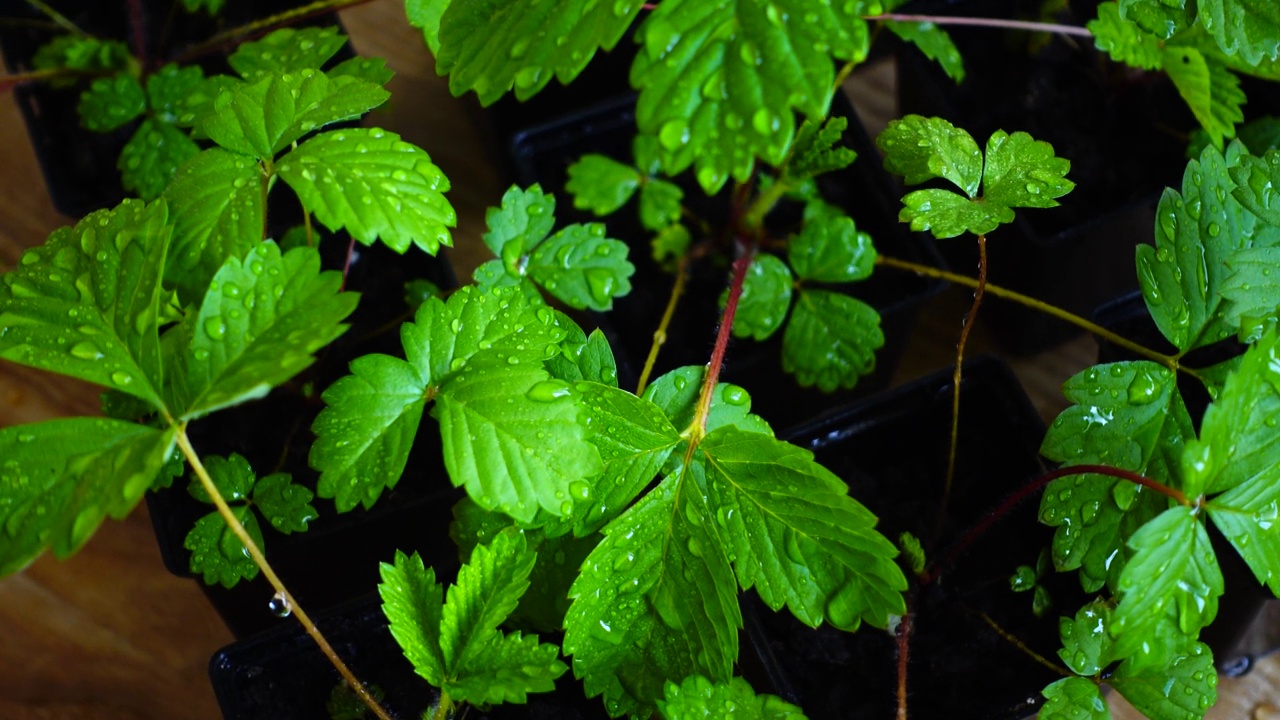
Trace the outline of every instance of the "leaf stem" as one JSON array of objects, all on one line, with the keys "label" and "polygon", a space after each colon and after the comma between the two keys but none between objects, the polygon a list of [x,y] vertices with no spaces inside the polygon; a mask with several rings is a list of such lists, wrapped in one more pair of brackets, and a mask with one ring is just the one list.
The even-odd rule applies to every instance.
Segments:
[{"label": "leaf stem", "polygon": [[1014,635],[1003,628],[992,618],[987,613],[979,611],[978,615],[1001,637],[1041,665],[1064,677],[1071,677],[1075,675],[1065,668],[1047,659],[1028,646]]},{"label": "leaf stem", "polygon": [[943,493],[935,523],[935,529],[940,530],[946,515],[955,475],[958,446],[958,438],[960,415],[962,373],[964,354],[970,332],[976,320],[987,285],[988,266],[985,234],[978,234],[977,242],[979,256],[978,276],[972,303],[964,320],[956,349],[955,365],[953,371],[952,411],[947,466]]},{"label": "leaf stem", "polygon": [[347,683],[373,713],[381,720],[392,720],[389,714],[356,678],[302,608],[292,596],[271,567],[263,554],[229,506],[215,485],[187,437],[185,424],[177,426],[176,440],[178,445],[204,489],[215,505],[220,515],[243,545],[255,564],[261,571],[266,579],[292,609],[292,613]]},{"label": "leaf stem", "polygon": [[930,23],[941,26],[949,25],[982,27],[1000,29],[1025,30],[1035,32],[1045,32],[1091,38],[1094,34],[1085,27],[1053,23],[1048,23],[997,18],[957,17],[908,14],[886,13],[885,14],[863,17],[867,21],[884,21]]},{"label": "leaf stem", "polygon": [[912,600],[908,595],[907,602],[907,610],[901,618],[898,627],[896,636],[897,654],[897,689],[896,720],[908,720],[907,683],[909,664],[910,637],[913,629],[912,620]]},{"label": "leaf stem", "polygon": [[177,62],[184,63],[234,41],[241,40],[255,33],[263,32],[288,23],[300,21],[316,16],[364,4],[371,0],[315,0],[317,1],[240,26],[226,30],[189,49]]},{"label": "leaf stem", "polygon": [[448,720],[453,716],[454,705],[451,699],[445,691],[441,689],[440,694],[440,698],[431,713],[430,720]]},{"label": "leaf stem", "polygon": [[41,0],[26,0],[28,4],[43,14],[60,27],[72,34],[82,37],[91,37],[86,33],[68,19],[47,4]]},{"label": "leaf stem", "polygon": [[688,277],[691,259],[689,254],[684,254],[678,264],[674,283],[669,298],[658,328],[653,332],[653,340],[641,374],[636,392],[637,396],[642,395],[647,386],[661,348],[665,344],[667,337],[667,331],[674,316],[680,298],[683,294]]},{"label": "leaf stem", "polygon": [[83,71],[66,68],[54,68],[27,72],[9,74],[0,76],[0,92],[6,92],[15,87],[29,83],[68,77],[90,77],[99,76],[104,73],[93,71]]},{"label": "leaf stem", "polygon": [[704,434],[714,391],[721,371],[735,316],[737,307],[745,281],[746,273],[756,254],[756,245],[753,241],[734,262],[732,268],[732,278],[725,307],[710,361],[708,363],[693,420],[693,437],[690,446],[694,447]]}]

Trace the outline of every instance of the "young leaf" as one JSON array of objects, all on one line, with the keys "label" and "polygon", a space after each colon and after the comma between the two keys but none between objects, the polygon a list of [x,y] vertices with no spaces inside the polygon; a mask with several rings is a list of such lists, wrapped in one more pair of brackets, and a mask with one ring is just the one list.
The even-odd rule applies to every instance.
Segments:
[{"label": "young leaf", "polygon": [[41,246],[27,250],[16,268],[0,276],[0,358],[53,372],[69,375],[138,397],[157,409],[164,407],[158,390],[161,378],[158,320],[161,293],[160,278],[171,234],[165,202],[145,203],[127,200],[112,210],[92,213],[71,228],[60,228]]},{"label": "young leaf", "polygon": [[683,190],[676,184],[655,178],[650,178],[641,186],[639,204],[639,215],[642,226],[651,231],[658,232],[678,222],[683,214]]},{"label": "young leaf", "polygon": [[253,490],[253,503],[272,527],[284,534],[307,531],[310,520],[316,519],[317,511],[310,503],[314,496],[308,488],[292,482],[288,473],[273,473],[258,480]]},{"label": "young leaf", "polygon": [[160,196],[176,175],[178,168],[199,153],[199,148],[189,136],[174,125],[149,118],[144,120],[121,152],[118,163],[124,188],[137,193],[144,201],[150,201]]},{"label": "young leaf", "polygon": [[203,295],[214,274],[228,259],[244,257],[262,238],[265,215],[264,180],[262,167],[252,159],[218,148],[202,151],[180,169],[163,195],[173,210],[174,241],[165,270],[165,282],[176,287],[184,301],[193,302]]},{"label": "young leaf", "polygon": [[[257,479],[256,475],[247,460],[241,455],[234,453],[229,456],[210,456],[202,460],[208,474],[218,491],[228,503],[244,502],[249,498]],[[193,476],[188,488],[188,493],[202,503],[213,504],[212,500],[198,479]]]},{"label": "young leaf", "polygon": [[[684,429],[691,426],[705,373],[705,366],[685,366],[669,372],[655,380],[645,389],[643,398],[658,407],[667,417],[675,428]],[[731,425],[745,431],[770,435],[774,434],[767,423],[758,416],[750,414],[751,400],[745,389],[729,383],[720,382],[713,391],[712,400],[705,428],[708,433],[722,426]]]},{"label": "young leaf", "polygon": [[391,634],[418,674],[434,687],[443,689],[448,671],[440,645],[440,627],[443,610],[444,590],[436,581],[434,568],[426,568],[417,552],[408,557],[401,551],[396,551],[394,564],[380,563],[381,582],[378,587]]},{"label": "young leaf", "polygon": [[458,669],[471,665],[487,650],[492,638],[528,588],[528,576],[534,564],[535,554],[528,549],[523,533],[515,528],[498,534],[489,546],[481,545],[475,547],[468,562],[460,569],[456,583],[447,593],[440,624],[440,648],[446,667]]},{"label": "young leaf", "polygon": [[[191,551],[189,568],[192,573],[201,574],[206,585],[220,584],[227,588],[235,587],[241,579],[253,579],[258,575],[259,569],[238,537],[230,528],[220,513],[212,512],[199,519],[184,540],[184,548]],[[248,505],[237,505],[230,509],[259,548],[263,547],[264,543],[257,517]]]},{"label": "young leaf", "polygon": [[82,123],[87,129],[97,132],[109,132],[118,128],[140,116],[146,110],[146,95],[137,78],[129,74],[119,74],[112,77],[98,79],[81,95],[78,108]]},{"label": "young leaf", "polygon": [[868,278],[874,267],[876,252],[872,239],[867,233],[858,231],[852,219],[838,209],[819,201],[806,205],[803,225],[800,233],[788,242],[788,259],[796,274],[807,280],[836,283],[851,282]]},{"label": "young leaf", "polygon": [[698,448],[705,454],[705,478],[709,504],[716,509],[724,542],[728,542],[740,586],[745,590],[754,587],[767,605],[776,610],[785,604],[798,619],[814,628],[825,619],[837,628],[853,631],[864,621],[883,629],[891,616],[906,613],[902,593],[907,581],[893,559],[898,552],[892,543],[874,530],[876,518],[848,494],[848,488],[840,479],[813,461],[812,453],[768,436],[725,427],[708,434]]},{"label": "young leaf", "polygon": [[1160,38],[1142,30],[1140,25],[1125,21],[1121,16],[1119,5],[1114,2],[1105,2],[1098,5],[1098,17],[1086,24],[1094,38],[1096,47],[1108,53],[1114,61],[1145,70],[1159,70],[1163,64],[1162,51]]},{"label": "young leaf", "polygon": [[1096,600],[1081,608],[1072,620],[1064,617],[1059,619],[1059,632],[1063,646],[1058,655],[1071,671],[1082,676],[1095,676],[1112,662],[1111,648],[1112,644],[1108,629],[1112,609],[1105,601]]},{"label": "young leaf", "polygon": [[589,308],[598,312],[611,310],[613,298],[627,295],[631,290],[630,277],[635,271],[634,265],[627,260],[628,250],[624,242],[604,237],[605,227],[597,222],[584,225],[570,225],[538,244],[529,255],[524,267],[529,277],[545,288],[554,296],[575,309]]},{"label": "young leaf", "polygon": [[483,236],[484,242],[502,262],[510,274],[519,275],[518,265],[520,260],[552,231],[555,221],[555,196],[542,192],[540,185],[536,184],[523,190],[513,184],[504,194],[500,206],[487,209],[485,217],[488,230]]},{"label": "young leaf", "polygon": [[750,337],[758,341],[767,339],[782,326],[790,306],[794,281],[790,270],[784,262],[773,255],[759,253],[748,268],[732,330],[734,337]]},{"label": "young leaf", "polygon": [[413,244],[434,255],[441,245],[452,245],[448,229],[456,225],[456,212],[442,194],[450,189],[450,183],[425,151],[400,139],[396,134],[375,128],[333,131],[316,136],[284,156],[277,165],[278,173],[295,191],[306,208],[332,232],[346,228],[354,238],[367,245],[378,239],[401,254]]},{"label": "young leaf", "polygon": [[1221,146],[1224,138],[1234,137],[1236,124],[1244,120],[1243,106],[1246,96],[1239,86],[1239,78],[1219,62],[1205,57],[1199,50],[1189,47],[1165,47],[1162,52],[1162,65],[1172,81],[1215,146]]},{"label": "young leaf", "polygon": [[816,386],[825,392],[854,387],[860,376],[870,373],[875,365],[875,353],[884,343],[879,314],[866,303],[843,294],[822,290],[803,289],[799,294],[783,338],[782,362],[784,371],[795,374],[797,382],[804,387]]},{"label": "young leaf", "polygon": [[[915,45],[926,57],[938,63],[947,76],[958,84],[963,82],[965,78],[963,59],[958,49],[945,30],[931,22],[907,22],[885,21],[885,27],[902,40]],[[886,3],[887,6],[894,3]]]},{"label": "young leaf", "polygon": [[650,14],[637,33],[645,48],[637,57],[630,77],[640,92],[635,115],[640,134],[658,138],[657,155],[666,174],[673,176],[695,164],[697,181],[709,195],[718,191],[730,176],[745,182],[758,156],[774,166],[781,163],[795,133],[794,110],[811,117],[825,116],[835,78],[833,59],[860,60],[867,54],[868,36],[865,1],[830,4],[791,0],[775,3],[753,1],[706,6],[692,0],[664,2]]},{"label": "young leaf", "polygon": [[175,330],[180,351],[169,376],[166,397],[177,417],[189,419],[263,395],[272,387],[281,384],[311,364],[314,353],[340,335],[347,327],[340,322],[355,309],[357,297],[354,293],[340,293],[341,274],[333,271],[321,272],[319,253],[312,248],[297,248],[282,256],[274,242],[263,242],[248,253],[243,261],[233,258],[227,261],[213,278],[197,312],[191,312]]},{"label": "young leaf", "polygon": [[1038,720],[1110,720],[1111,716],[1098,685],[1082,677],[1067,677],[1050,684],[1041,692],[1047,701],[1037,716]]},{"label": "young leaf", "polygon": [[106,515],[121,519],[134,508],[158,474],[174,442],[174,432],[116,420],[74,417],[0,429],[0,513],[0,525],[6,532],[6,541],[0,545],[0,576],[18,572],[50,546],[59,557],[69,557],[91,536]]},{"label": "young leaf", "polygon": [[550,692],[555,689],[554,681],[568,669],[559,659],[559,648],[552,644],[540,643],[536,635],[523,636],[519,631],[504,635],[494,635],[496,639],[485,647],[481,656],[460,669],[458,678],[449,685],[450,695],[460,701],[480,705],[507,703],[524,704],[528,693]]},{"label": "young leaf", "polygon": [[670,681],[665,685],[664,697],[657,700],[658,709],[665,720],[693,720],[697,718],[721,717],[727,712],[734,718],[744,720],[806,720],[800,709],[773,695],[757,695],[748,682],[740,677],[734,677],[728,682],[714,683],[699,674],[685,679],[680,685]]},{"label": "young leaf", "polygon": [[1198,0],[1198,22],[1213,36],[1222,52],[1230,56],[1238,55],[1248,64],[1257,65],[1264,59],[1275,60],[1280,52],[1280,7],[1269,0]]},{"label": "young leaf", "polygon": [[1174,0],[1170,2],[1163,0],[1118,0],[1120,18],[1133,22],[1142,29],[1157,36],[1161,40],[1168,39],[1180,31],[1189,28],[1195,21],[1195,5],[1184,0]]},{"label": "young leaf", "polygon": [[1148,717],[1171,718],[1199,720],[1217,701],[1217,678],[1211,650],[1202,643],[1195,643],[1188,654],[1180,656],[1164,666],[1141,666],[1129,661],[1121,664],[1106,681],[1139,711]]},{"label": "young leaf", "polygon": [[907,184],[915,185],[937,178],[943,178],[958,186],[969,198],[976,197],[982,179],[983,157],[980,149],[970,134],[941,118],[927,118],[917,115],[908,115],[891,122],[876,140],[877,147],[885,153],[884,167],[892,173],[902,175]]},{"label": "young leaf", "polygon": [[[514,86],[516,97],[524,101],[538,92],[554,77],[566,85],[579,74],[598,49],[611,50],[642,9],[640,0],[621,0],[616,3],[593,3],[582,0],[495,0],[484,5],[462,2],[450,3],[440,16],[439,2],[419,6],[415,12],[430,46],[433,31],[438,32],[437,73],[450,75],[449,86],[455,97],[473,89],[483,105],[491,104]],[[438,16],[438,31],[434,26]]]},{"label": "young leaf", "polygon": [[[1150,361],[1107,364],[1078,373],[1063,385],[1063,395],[1074,404],[1056,418],[1047,432],[1040,451],[1047,459],[1067,465],[1102,464],[1129,470],[1170,485],[1176,484],[1184,444],[1195,436],[1193,427],[1171,371]],[[1056,527],[1053,548],[1054,565],[1061,571],[1079,569],[1082,587],[1094,593],[1111,579],[1116,579],[1131,555],[1123,540],[1167,507],[1164,497],[1112,476],[1087,474],[1057,479],[1046,488],[1041,500],[1039,514],[1043,523]]]},{"label": "young leaf", "polygon": [[801,126],[795,140],[792,159],[787,168],[788,177],[794,180],[801,180],[845,168],[857,158],[856,152],[838,144],[848,125],[848,119],[844,117],[830,117],[820,124],[812,119],[806,120]]},{"label": "young leaf", "polygon": [[577,330],[578,337],[567,338],[562,345],[562,352],[546,362],[545,366],[554,378],[569,381],[584,380],[616,388],[618,384],[617,365],[608,341],[599,329],[594,330],[589,337]]},{"label": "young leaf", "polygon": [[903,198],[903,208],[898,216],[900,221],[909,223],[912,230],[918,232],[929,231],[935,238],[942,239],[958,236],[967,232],[976,235],[989,233],[997,228],[1000,224],[1012,222],[1015,214],[1007,207],[983,204],[961,196],[948,190],[936,189],[925,189],[911,192]]},{"label": "young leaf", "polygon": [[633,195],[644,179],[636,169],[600,154],[587,154],[569,166],[565,190],[573,196],[574,207],[583,210],[589,210],[599,216],[611,214],[623,206]]},{"label": "young leaf", "polygon": [[997,130],[989,139],[986,147],[983,177],[983,200],[989,204],[998,204],[1006,207],[1051,208],[1060,205],[1055,199],[1070,192],[1075,184],[1064,178],[1070,167],[1070,161],[1055,156],[1052,146],[1045,142],[1034,140],[1029,134],[1018,132],[1011,135]]},{"label": "young leaf", "polygon": [[309,69],[319,69],[346,44],[347,38],[339,34],[340,27],[335,26],[326,27],[281,28],[256,41],[241,44],[227,59],[228,64],[243,77],[251,81],[271,73],[289,73]]}]

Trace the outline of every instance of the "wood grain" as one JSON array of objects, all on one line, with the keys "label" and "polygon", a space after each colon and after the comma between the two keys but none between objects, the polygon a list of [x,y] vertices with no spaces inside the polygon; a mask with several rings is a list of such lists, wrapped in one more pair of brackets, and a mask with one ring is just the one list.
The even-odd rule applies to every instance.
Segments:
[{"label": "wood grain", "polygon": [[[205,671],[209,656],[231,638],[193,583],[169,576],[161,564],[144,506],[123,522],[107,522],[80,555],[62,563],[43,556],[23,573],[0,581],[0,718],[7,720],[211,720],[219,717]],[[381,0],[342,14],[359,52],[386,58],[396,74],[390,108],[374,113],[370,121],[426,148],[452,181],[449,197],[458,211],[457,248],[449,253],[463,279],[488,254],[479,241],[485,207],[498,201],[504,188],[492,148],[485,145],[484,119],[473,99],[452,99],[416,32],[403,21],[402,2]],[[67,222],[50,205],[20,119],[9,96],[0,97],[0,271],[14,266],[23,250],[41,242],[51,230]],[[0,363],[0,427],[54,417],[94,413],[97,390],[87,385]],[[950,364],[959,320],[967,302],[967,292],[953,288],[931,303],[898,377],[899,381]],[[1064,406],[1056,387],[1068,376],[1093,360],[1093,343],[1084,338],[1040,355],[1012,362],[1045,418]],[[1221,683],[1222,700],[1209,717],[1219,720],[1267,719],[1264,705],[1280,706],[1280,657],[1261,661],[1250,675]],[[851,84],[863,110],[892,114],[892,75],[860,73]],[[980,327],[972,341],[972,353],[993,349]],[[1113,700],[1117,719],[1135,720],[1138,716]]]}]

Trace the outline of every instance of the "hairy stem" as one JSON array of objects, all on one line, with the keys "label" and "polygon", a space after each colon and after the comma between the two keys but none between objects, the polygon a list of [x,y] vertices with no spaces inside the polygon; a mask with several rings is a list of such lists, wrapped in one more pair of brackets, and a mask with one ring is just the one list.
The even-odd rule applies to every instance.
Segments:
[{"label": "hairy stem", "polygon": [[226,44],[246,39],[251,36],[285,24],[297,22],[313,17],[364,4],[371,0],[317,0],[308,4],[224,31],[193,47],[180,58],[178,62],[188,62],[192,59],[213,51]]},{"label": "hairy stem", "polygon": [[389,714],[356,678],[287,589],[267,561],[264,555],[224,499],[209,475],[187,437],[184,424],[177,428],[176,442],[204,489],[215,505],[219,514],[243,545],[255,564],[269,583],[284,600],[309,636],[313,639],[342,677],[370,710],[381,720],[392,720]]},{"label": "hairy stem", "polygon": [[82,37],[89,37],[86,33],[60,13],[41,0],[26,0],[28,4],[43,14],[58,26],[70,33]]},{"label": "hairy stem", "polygon": [[896,720],[907,720],[908,716],[907,687],[909,660],[910,637],[912,632],[912,611],[910,598],[908,596],[907,607],[907,612],[901,617],[896,635],[897,659]]},{"label": "hairy stem", "polygon": [[667,331],[673,318],[680,298],[683,294],[689,273],[690,257],[687,253],[679,262],[674,282],[669,299],[658,327],[653,334],[653,340],[641,374],[636,392],[637,396],[642,395],[648,383],[661,348],[665,344],[667,337]]},{"label": "hairy stem", "polygon": [[953,374],[952,413],[947,466],[943,493],[936,520],[935,527],[941,529],[947,510],[954,480],[958,447],[958,438],[960,415],[962,370],[965,349],[969,335],[974,324],[987,286],[987,256],[985,235],[979,234],[977,240],[979,255],[978,276],[972,303],[963,323],[961,333],[957,343],[955,364]]},{"label": "hairy stem", "polygon": [[1003,628],[992,618],[984,612],[980,612],[979,616],[1003,639],[1010,643],[1039,664],[1064,677],[1071,677],[1075,675],[1065,668],[1047,659],[1028,646],[1018,638]]},{"label": "hairy stem", "polygon": [[453,716],[454,704],[445,691],[441,690],[440,698],[431,713],[430,720],[449,720]]},{"label": "hairy stem", "polygon": [[993,18],[957,17],[907,14],[886,13],[880,15],[864,17],[864,20],[927,23],[938,25],[969,26],[1003,29],[1025,30],[1035,32],[1045,32],[1091,38],[1094,34],[1085,27],[1061,24]]},{"label": "hairy stem", "polygon": [[745,282],[746,273],[756,254],[756,244],[751,242],[747,248],[734,262],[732,268],[732,278],[724,311],[711,357],[706,370],[694,416],[694,437],[689,446],[695,446],[704,434],[714,391],[721,371],[729,340],[739,299]]}]

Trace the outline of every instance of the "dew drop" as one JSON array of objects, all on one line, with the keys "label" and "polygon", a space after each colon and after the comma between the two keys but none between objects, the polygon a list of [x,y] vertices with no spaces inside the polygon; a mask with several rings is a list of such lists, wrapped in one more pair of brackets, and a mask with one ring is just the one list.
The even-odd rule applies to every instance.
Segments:
[{"label": "dew drop", "polygon": [[292,606],[288,598],[281,592],[276,592],[269,601],[268,606],[268,610],[277,617],[282,618],[288,617],[292,612]]},{"label": "dew drop", "polygon": [[103,358],[104,355],[97,346],[90,342],[85,341],[73,345],[69,350],[70,354],[78,358],[88,360],[97,360]]}]

